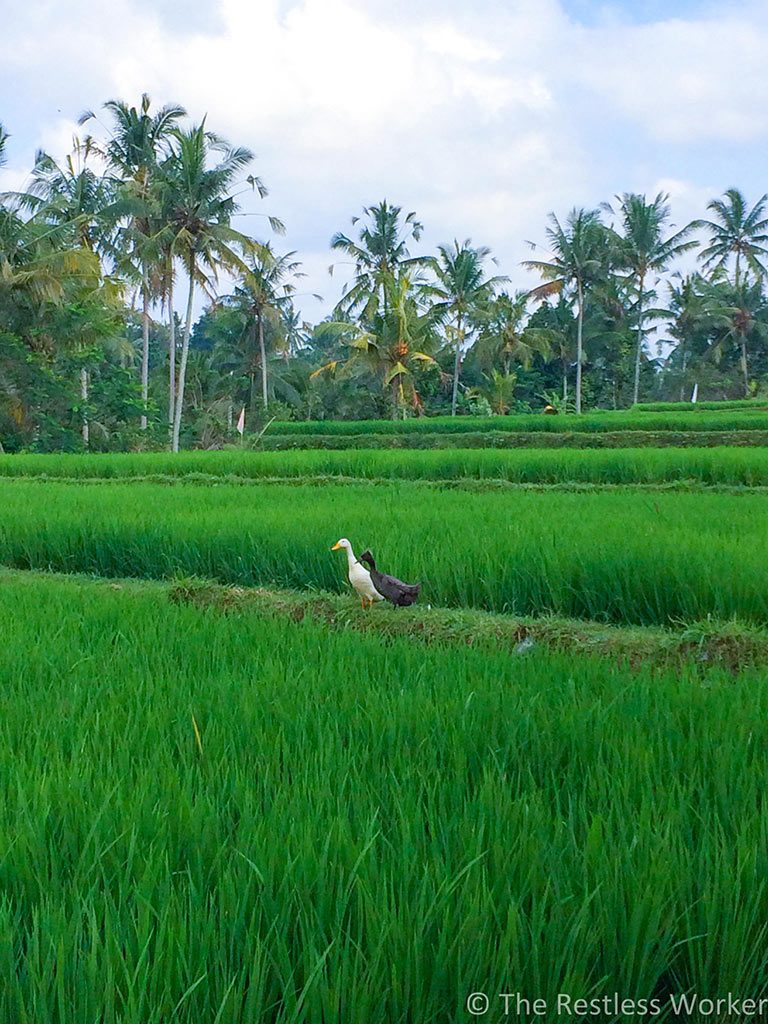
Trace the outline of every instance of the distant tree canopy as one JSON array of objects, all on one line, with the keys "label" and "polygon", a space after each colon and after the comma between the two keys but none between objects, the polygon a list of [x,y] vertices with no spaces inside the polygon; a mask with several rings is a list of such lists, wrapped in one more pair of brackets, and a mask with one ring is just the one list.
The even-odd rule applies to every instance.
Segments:
[{"label": "distant tree canopy", "polygon": [[[248,432],[275,418],[365,418],[478,413],[627,407],[638,400],[688,399],[696,384],[700,398],[741,397],[768,391],[768,195],[751,205],[736,187],[709,202],[705,216],[673,231],[668,196],[624,193],[611,205],[550,215],[544,239],[524,266],[539,276],[524,290],[511,288],[488,248],[466,239],[419,252],[422,226],[417,214],[383,199],[366,207],[329,240],[333,274],[344,264],[347,283],[335,310],[319,324],[305,323],[300,312],[301,262],[297,255],[235,228],[239,194],[249,190],[266,199],[267,187],[251,170],[253,154],[224,140],[204,122],[191,124],[178,104],[155,108],[145,94],[135,107],[116,99],[105,103],[106,137],[85,134],[62,162],[40,151],[24,191],[0,194],[0,441],[5,450],[99,450],[218,445],[237,439],[236,423],[243,408]],[[0,124],[0,165],[14,141]],[[195,295],[206,296],[205,311],[194,324]],[[264,215],[273,236],[285,232],[277,217]],[[102,124],[87,111],[81,125]]]}]

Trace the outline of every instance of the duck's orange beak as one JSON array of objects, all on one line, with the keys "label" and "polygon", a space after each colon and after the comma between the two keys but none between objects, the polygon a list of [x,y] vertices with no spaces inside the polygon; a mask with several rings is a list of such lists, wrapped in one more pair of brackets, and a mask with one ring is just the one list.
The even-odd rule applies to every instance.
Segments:
[{"label": "duck's orange beak", "polygon": [[332,551],[335,550],[340,549],[342,545],[339,543],[334,544],[331,549]]}]

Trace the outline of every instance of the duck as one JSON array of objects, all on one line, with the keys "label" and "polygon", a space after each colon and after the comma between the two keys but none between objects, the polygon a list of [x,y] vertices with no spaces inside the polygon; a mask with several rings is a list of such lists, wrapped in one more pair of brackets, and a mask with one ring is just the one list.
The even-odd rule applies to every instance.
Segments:
[{"label": "duck", "polygon": [[346,550],[348,562],[348,580],[361,599],[361,605],[364,609],[372,607],[375,602],[385,600],[384,596],[377,590],[372,581],[371,573],[361,563],[355,556],[351,543],[347,538],[342,538],[330,549],[334,551],[340,549]]},{"label": "duck", "polygon": [[421,584],[408,584],[390,575],[378,571],[374,558],[370,550],[366,550],[360,556],[360,561],[366,564],[370,571],[370,576],[374,587],[381,597],[387,600],[396,607],[403,607],[412,605],[417,599],[421,588]]}]

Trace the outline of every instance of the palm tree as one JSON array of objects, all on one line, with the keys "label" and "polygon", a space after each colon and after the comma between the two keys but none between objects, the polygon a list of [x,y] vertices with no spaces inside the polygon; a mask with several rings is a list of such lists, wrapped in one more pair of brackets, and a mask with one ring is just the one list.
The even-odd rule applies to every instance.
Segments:
[{"label": "palm tree", "polygon": [[[417,412],[423,407],[415,381],[415,369],[420,366],[436,366],[432,353],[436,342],[435,319],[431,311],[422,310],[419,304],[420,290],[408,271],[402,270],[397,276],[389,274],[383,280],[387,300],[375,315],[370,330],[348,321],[335,321],[322,323],[322,332],[327,337],[341,340],[352,349],[351,356],[343,362],[340,373],[349,377],[361,369],[372,371],[380,380],[384,389],[390,392],[393,418],[404,417],[408,401]],[[310,380],[328,373],[335,374],[340,361],[335,358],[310,374]]]},{"label": "palm tree", "polygon": [[0,124],[0,167],[4,166],[7,159],[5,154],[7,143],[9,136],[5,129],[1,121]]},{"label": "palm tree", "polygon": [[733,187],[724,193],[724,198],[712,200],[707,207],[714,215],[714,220],[698,220],[693,223],[694,227],[706,230],[710,236],[709,243],[700,254],[705,273],[727,267],[730,257],[734,256],[734,283],[737,290],[741,284],[741,265],[742,259],[756,279],[766,276],[766,268],[761,260],[768,252],[765,244],[768,240],[768,216],[765,209],[768,204],[768,193],[764,194],[749,211],[743,193]]},{"label": "palm tree", "polygon": [[[175,409],[176,375],[176,317],[174,305],[175,265],[174,237],[167,220],[159,241],[161,256],[157,275],[160,297],[167,310],[169,330],[168,337],[169,362],[168,367],[169,398],[168,403],[168,422],[169,438],[172,438]],[[165,219],[161,213],[161,222]]]},{"label": "palm tree", "polygon": [[[81,140],[75,137],[72,151],[61,164],[43,150],[37,153],[28,191],[16,196],[20,208],[29,210],[34,220],[58,229],[58,244],[81,249],[107,259],[114,257],[114,191],[108,179],[94,172],[88,163],[95,150],[92,138]],[[82,434],[84,445],[88,447],[90,434],[87,413],[89,394],[89,370],[85,362],[80,368],[80,392],[82,413]],[[89,349],[88,332],[81,329],[79,343],[81,350]],[[115,287],[114,281],[106,283],[112,304],[116,299]]]},{"label": "palm tree", "polygon": [[[230,298],[230,303],[242,311],[245,324],[245,331],[258,342],[259,360],[261,370],[262,402],[265,412],[268,407],[268,373],[265,343],[265,320],[269,320],[276,329],[282,328],[282,314],[296,288],[291,279],[304,276],[299,270],[301,263],[293,259],[295,252],[290,252],[278,257],[267,242],[247,261],[247,272],[242,274],[234,293]],[[254,371],[251,363],[251,410],[254,403]]]},{"label": "palm tree", "polygon": [[[208,291],[220,268],[246,275],[250,269],[237,250],[251,253],[263,251],[261,246],[231,227],[231,219],[238,207],[232,191],[239,173],[254,159],[249,149],[231,146],[218,136],[207,130],[203,123],[188,130],[174,129],[174,151],[163,167],[164,188],[169,190],[169,217],[174,249],[185,269],[189,285],[174,413],[171,449],[178,452],[195,287],[199,285]],[[218,155],[221,162],[211,164]]]},{"label": "palm tree", "polygon": [[[29,213],[30,217],[25,226],[30,238],[35,237],[39,255],[46,254],[61,270],[62,299],[67,296],[70,307],[65,316],[61,311],[56,315],[65,328],[62,332],[71,348],[86,354],[95,342],[114,329],[114,310],[120,294],[114,279],[102,279],[100,258],[112,256],[113,226],[111,214],[113,195],[109,180],[94,172],[88,163],[95,149],[91,139],[81,141],[76,136],[72,153],[60,164],[43,150],[37,153],[27,192],[6,194],[6,198],[12,198],[16,207]],[[90,435],[87,408],[89,397],[89,370],[85,360],[80,367],[80,394],[82,414],[82,439],[87,448]],[[78,251],[82,254],[78,273],[67,272],[61,261],[68,252],[70,260],[76,260]]]},{"label": "palm tree", "polygon": [[109,259],[113,254],[113,211],[114,191],[110,180],[95,172],[88,163],[95,151],[93,139],[74,137],[72,151],[61,164],[43,150],[37,153],[27,193],[18,194],[19,206],[28,209],[38,220],[67,229],[72,236],[72,243]]},{"label": "palm tree", "polygon": [[550,261],[532,260],[524,261],[523,266],[538,271],[546,282],[530,291],[530,295],[538,300],[573,289],[577,307],[576,400],[576,411],[579,415],[582,410],[582,378],[584,309],[585,291],[603,269],[605,260],[605,228],[600,219],[599,210],[572,209],[564,227],[552,212],[549,216],[550,223],[546,232],[552,257]]},{"label": "palm tree", "polygon": [[511,296],[506,292],[501,292],[489,302],[486,309],[480,314],[479,321],[480,328],[475,348],[478,364],[486,373],[499,369],[504,377],[511,373],[511,363],[517,363],[528,369],[536,355],[548,358],[551,346],[549,336],[543,331],[529,327],[527,313],[528,293],[518,292]]},{"label": "palm tree", "polygon": [[716,275],[714,280],[706,284],[707,310],[712,319],[717,336],[712,348],[714,356],[718,361],[729,346],[735,344],[738,348],[745,398],[749,395],[748,339],[764,342],[768,337],[768,307],[761,280],[742,280],[738,287],[728,282],[723,273]]},{"label": "palm tree", "polygon": [[562,380],[561,404],[565,410],[569,405],[569,395],[568,378],[570,367],[574,364],[576,355],[575,322],[572,308],[564,295],[560,294],[557,304],[553,306],[545,301],[531,317],[526,328],[526,336],[531,337],[544,358],[553,358],[558,362]]},{"label": "palm tree", "polygon": [[98,280],[101,270],[98,258],[92,251],[62,247],[58,243],[58,234],[51,231],[50,227],[33,220],[23,221],[11,210],[0,206],[0,294],[13,295],[34,307],[45,304],[54,305],[64,300],[67,288],[73,279]]},{"label": "palm tree", "polygon": [[712,329],[712,303],[707,282],[699,273],[684,276],[672,275],[680,282],[669,286],[669,312],[672,316],[669,328],[670,335],[677,342],[676,349],[670,359],[674,365],[679,365],[680,381],[680,401],[684,400],[688,372],[692,359],[699,359],[707,355]]},{"label": "palm tree", "polygon": [[664,239],[664,228],[670,217],[669,195],[660,192],[650,204],[645,198],[634,193],[626,193],[617,197],[622,217],[623,236],[615,240],[615,257],[617,265],[629,270],[631,283],[638,293],[635,311],[637,344],[635,350],[635,370],[633,400],[636,404],[640,397],[640,366],[645,343],[645,300],[650,297],[644,288],[649,274],[665,272],[674,258],[696,247],[696,242],[686,241],[694,225],[689,224],[668,238]]},{"label": "palm tree", "polygon": [[617,241],[616,263],[629,271],[630,279],[637,292],[636,317],[636,342],[633,403],[639,402],[640,368],[645,339],[645,301],[648,297],[645,288],[649,274],[664,272],[674,258],[695,247],[698,243],[687,239],[693,229],[693,225],[689,225],[669,237],[664,237],[664,230],[670,216],[669,196],[660,192],[651,202],[647,202],[645,196],[633,193],[625,193],[619,198],[623,234]]},{"label": "palm tree", "polygon": [[491,409],[493,415],[506,415],[509,411],[514,398],[514,393],[517,383],[517,376],[516,372],[502,371],[495,367],[488,373],[483,375],[486,382],[484,386],[474,389],[475,393],[487,401]]},{"label": "palm tree", "polygon": [[[150,305],[152,296],[151,275],[153,264],[163,257],[154,241],[159,227],[157,223],[157,202],[154,191],[160,161],[168,155],[171,137],[179,120],[187,114],[180,105],[166,105],[152,115],[150,97],[144,93],[138,107],[130,107],[122,100],[110,100],[103,105],[112,118],[110,138],[104,149],[104,155],[123,190],[132,212],[129,220],[127,239],[140,273],[142,301],[142,350],[141,379],[143,410],[140,429],[147,429]],[[96,115],[87,110],[78,121],[82,125]]]},{"label": "palm tree", "polygon": [[282,307],[283,334],[285,343],[283,351],[284,358],[287,362],[289,358],[294,357],[308,345],[308,338],[311,331],[311,325],[304,320],[293,304],[293,296],[286,301]]},{"label": "palm tree", "polygon": [[484,265],[492,253],[488,247],[472,247],[471,240],[467,239],[461,244],[454,240],[453,246],[438,245],[438,257],[429,261],[436,278],[436,284],[428,287],[425,292],[436,300],[433,310],[436,315],[445,321],[451,320],[449,330],[455,340],[454,368],[452,389],[451,416],[456,415],[459,380],[463,347],[468,334],[472,332],[481,314],[497,287],[508,279],[501,276],[487,277]]},{"label": "palm tree", "polygon": [[[423,228],[414,211],[407,213],[401,221],[402,208],[388,203],[386,199],[362,210],[367,221],[359,232],[359,241],[354,241],[339,231],[331,239],[331,248],[349,255],[355,266],[355,276],[350,286],[345,286],[343,296],[333,313],[337,318],[348,317],[357,311],[369,325],[379,309],[387,316],[387,280],[401,268],[415,267],[426,263],[425,257],[411,257],[407,245],[409,238],[419,241]],[[352,217],[352,224],[357,225],[362,217]],[[333,273],[332,265],[328,272]]]}]

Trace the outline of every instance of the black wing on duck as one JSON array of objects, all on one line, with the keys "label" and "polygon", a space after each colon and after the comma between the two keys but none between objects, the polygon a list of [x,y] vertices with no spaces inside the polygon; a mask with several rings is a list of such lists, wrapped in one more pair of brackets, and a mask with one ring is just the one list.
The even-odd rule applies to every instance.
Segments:
[{"label": "black wing on duck", "polygon": [[388,574],[382,573],[377,570],[375,561],[371,552],[367,549],[359,556],[359,561],[365,563],[368,567],[373,585],[379,594],[395,606],[409,606],[416,601],[421,588],[420,584],[410,585]]}]

